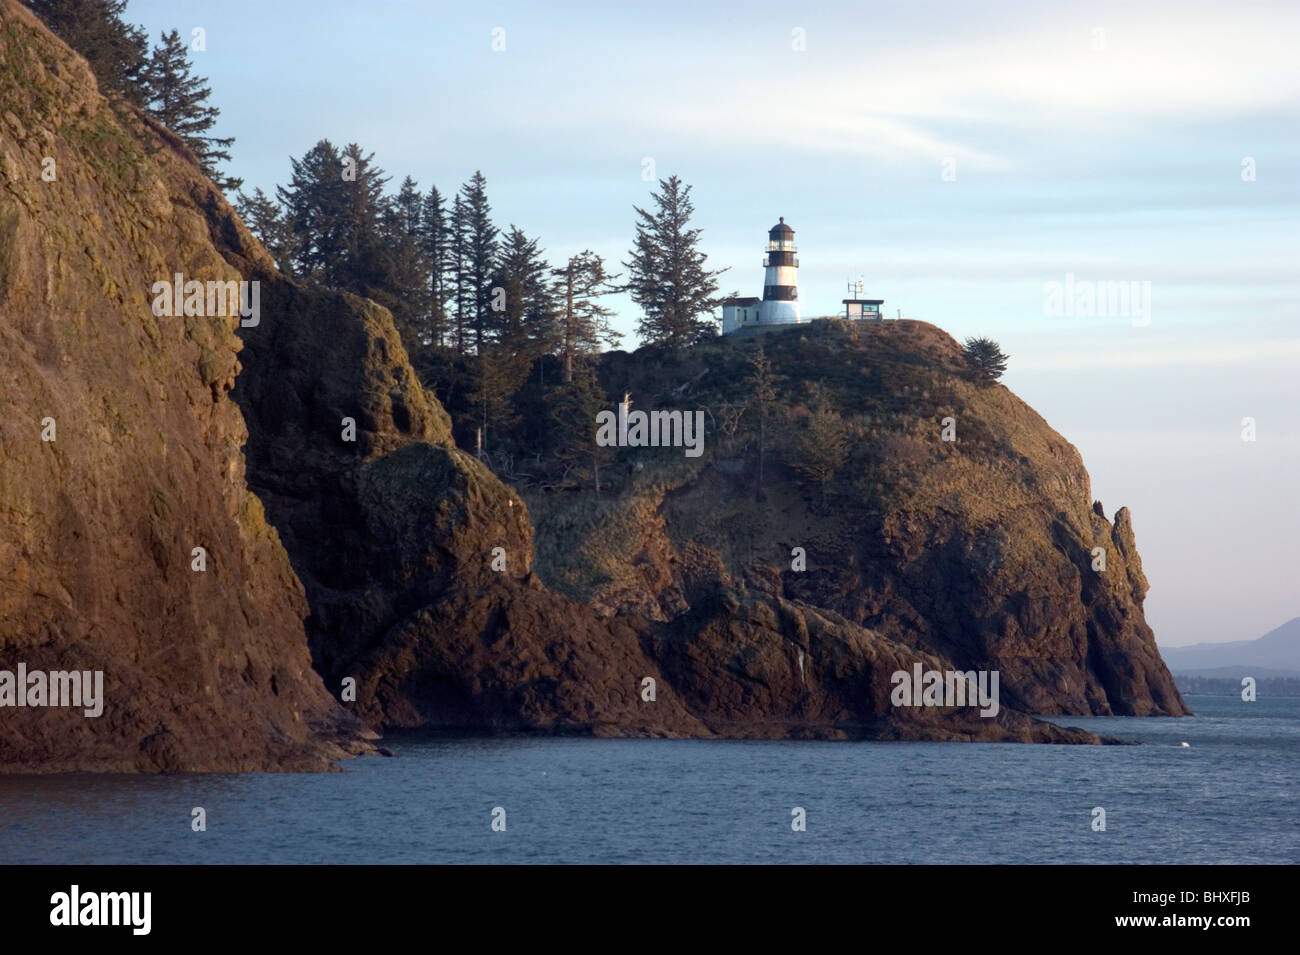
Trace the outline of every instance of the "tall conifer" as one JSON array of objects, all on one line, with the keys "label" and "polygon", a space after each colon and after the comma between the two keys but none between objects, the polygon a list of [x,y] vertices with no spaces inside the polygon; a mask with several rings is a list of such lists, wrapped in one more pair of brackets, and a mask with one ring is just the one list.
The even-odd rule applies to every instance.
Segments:
[{"label": "tall conifer", "polygon": [[229,147],[235,142],[233,137],[217,137],[206,134],[215,124],[220,112],[218,108],[207,104],[211,91],[205,78],[192,75],[187,46],[176,29],[162,34],[160,44],[155,47],[142,74],[148,111],[169,129],[181,137],[194,152],[205,174],[222,190],[233,192],[241,186],[243,180],[227,177],[217,169],[218,164],[230,160]]},{"label": "tall conifer", "polygon": [[260,188],[256,188],[251,197],[239,192],[234,203],[245,224],[259,240],[275,260],[280,272],[290,276],[294,275],[294,236],[283,209],[277,202],[266,195]]},{"label": "tall conifer", "polygon": [[298,276],[334,285],[342,271],[342,260],[346,253],[342,235],[342,193],[343,161],[338,149],[327,139],[321,139],[300,160],[290,157],[291,173],[289,186],[277,187],[277,193],[286,210],[287,218],[295,238],[295,265]]},{"label": "tall conifer", "polygon": [[491,282],[498,244],[498,231],[491,221],[491,210],[486,193],[486,178],[477,170],[460,192],[462,211],[461,225],[462,279],[467,285],[467,299],[476,351],[482,347],[490,334]]},{"label": "tall conifer", "polygon": [[448,328],[448,303],[454,275],[450,254],[451,236],[443,198],[436,186],[432,186],[423,200],[420,227],[421,246],[426,259],[428,287],[424,339],[436,349],[444,346]]},{"label": "tall conifer", "polygon": [[710,270],[705,267],[707,256],[697,248],[701,230],[688,226],[694,209],[690,196],[691,187],[675,176],[659,181],[660,192],[652,195],[656,208],[654,213],[635,207],[639,219],[630,261],[622,263],[629,271],[629,280],[625,288],[643,311],[638,332],[647,343],[681,347],[717,333],[713,321],[704,318],[721,304],[716,277],[726,270]]},{"label": "tall conifer", "polygon": [[614,311],[600,304],[599,299],[614,290],[612,283],[619,276],[606,274],[603,259],[589,249],[569,258],[565,266],[553,270],[557,313],[555,344],[563,366],[565,384],[573,381],[575,365],[600,352],[603,346],[617,347],[621,337],[609,323]]},{"label": "tall conifer", "polygon": [[25,0],[27,6],[60,38],[87,60],[102,90],[120,92],[137,105],[143,105],[145,96],[141,74],[147,63],[149,50],[147,36],[143,28],[126,23],[122,18],[127,5],[126,0]]}]

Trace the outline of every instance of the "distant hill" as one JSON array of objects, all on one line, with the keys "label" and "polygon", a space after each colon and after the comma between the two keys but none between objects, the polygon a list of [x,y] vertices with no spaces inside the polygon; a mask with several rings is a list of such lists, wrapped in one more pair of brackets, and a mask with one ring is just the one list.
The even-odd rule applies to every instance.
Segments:
[{"label": "distant hill", "polygon": [[1161,654],[1169,669],[1176,674],[1186,674],[1206,676],[1236,676],[1239,671],[1254,676],[1300,676],[1300,617],[1296,617],[1256,640],[1221,643],[1205,643],[1182,647],[1161,648]]},{"label": "distant hill", "polygon": [[1262,671],[1255,673],[1244,673],[1245,667],[1237,671],[1238,675],[1228,678],[1181,673],[1174,676],[1177,686],[1181,694],[1207,694],[1221,696],[1239,697],[1243,689],[1242,675],[1250,675],[1256,682],[1256,691],[1259,698],[1286,697],[1300,697],[1300,677],[1279,677],[1267,675]]},{"label": "distant hill", "polygon": [[1270,678],[1275,679],[1300,679],[1300,674],[1293,670],[1274,668],[1249,664],[1233,665],[1203,669],[1177,669],[1176,675],[1182,677],[1212,679],[1228,679],[1236,681],[1242,676],[1252,676],[1258,679]]}]

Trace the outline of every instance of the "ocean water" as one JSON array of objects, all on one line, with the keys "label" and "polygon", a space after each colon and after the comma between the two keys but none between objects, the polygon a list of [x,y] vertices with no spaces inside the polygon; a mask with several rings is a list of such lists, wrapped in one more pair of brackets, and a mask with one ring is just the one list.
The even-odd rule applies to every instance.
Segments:
[{"label": "ocean water", "polygon": [[[1295,795],[1300,773],[1300,697],[1244,703],[1229,697],[1187,696],[1197,716],[1183,719],[1061,718],[1056,721],[1146,743],[1140,746],[620,740],[549,738],[389,739],[398,758],[351,759],[343,773],[130,777],[84,774],[49,777],[0,777],[0,863],[1300,863],[1300,814]],[[191,809],[206,809],[207,832],[191,832]],[[1093,807],[1106,809],[1106,831],[1092,831]],[[793,808],[805,809],[807,831],[792,831]],[[491,830],[495,807],[505,809],[505,832]]]}]

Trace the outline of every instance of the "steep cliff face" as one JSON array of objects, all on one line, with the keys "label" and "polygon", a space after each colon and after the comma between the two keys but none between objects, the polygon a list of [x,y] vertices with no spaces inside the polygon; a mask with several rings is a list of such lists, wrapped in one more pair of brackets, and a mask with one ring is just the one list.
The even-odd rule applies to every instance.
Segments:
[{"label": "steep cliff face", "polygon": [[387,313],[351,297],[299,289],[273,274],[240,224],[221,209],[212,216],[214,236],[228,235],[227,256],[263,280],[266,322],[245,332],[244,366],[235,393],[250,420],[249,477],[280,529],[313,608],[308,627],[316,665],[336,694],[349,676],[357,680],[356,712],[375,725],[390,728],[530,730],[620,735],[1098,741],[1094,735],[1039,723],[1006,708],[993,720],[967,710],[892,707],[889,675],[918,661],[940,669],[948,664],[825,611],[768,592],[748,593],[715,562],[696,573],[677,574],[687,613],[658,623],[636,613],[604,618],[577,600],[547,590],[532,572],[533,532],[525,502],[474,458],[454,448],[444,414],[415,380]]},{"label": "steep cliff face", "polygon": [[[997,719],[983,719],[970,710],[894,708],[888,701],[890,673],[919,661],[938,668],[946,664],[845,620],[762,592],[736,600],[737,584],[720,571],[683,581],[692,611],[664,624],[633,614],[604,619],[582,603],[546,589],[531,571],[534,537],[524,501],[472,457],[454,449],[436,403],[418,389],[387,315],[349,298],[297,290],[262,272],[274,306],[264,327],[246,332],[245,367],[236,390],[253,428],[248,450],[251,479],[283,535],[314,610],[308,624],[316,665],[337,693],[349,676],[357,680],[356,712],[375,725],[390,728],[527,730],[620,735],[1097,741],[1095,735],[1051,726],[1004,708]],[[359,423],[355,441],[344,440],[345,419]],[[253,249],[245,236],[232,260]]]},{"label": "steep cliff face", "polygon": [[[543,579],[606,614],[633,612],[667,620],[683,612],[692,567],[715,566],[746,587],[819,609],[970,669],[999,669],[1004,701],[1029,713],[1183,715],[1186,711],[1141,612],[1147,587],[1127,510],[1119,509],[1112,524],[1091,501],[1088,475],[1076,450],[1004,386],[979,387],[966,380],[960,346],[934,325],[904,321],[872,324],[833,322],[700,346],[683,359],[664,361],[652,355],[610,356],[601,374],[610,393],[632,392],[633,408],[705,409],[710,420],[747,401],[748,359],[760,342],[778,378],[760,501],[755,434],[744,418],[729,436],[722,427],[710,431],[708,452],[693,463],[679,449],[649,448],[622,450],[617,467],[626,473],[617,496],[597,502],[592,493],[529,495],[541,542],[537,570]],[[809,444],[809,384],[820,385],[848,450],[823,489],[792,467],[819,452]],[[593,506],[609,517],[601,522],[581,519]],[[806,569],[794,569],[793,549],[803,548]]]},{"label": "steep cliff face", "polygon": [[[0,771],[321,769],[358,746],[359,722],[333,702],[311,667],[302,621],[307,605],[277,536],[244,480],[245,421],[228,396],[238,369],[237,317],[154,317],[152,285],[179,273],[197,280],[240,279],[209,242],[204,216],[167,171],[169,143],[117,116],[99,93],[86,65],[17,4],[0,0],[0,671],[103,671],[103,715],[88,718],[81,707],[0,707]],[[212,191],[185,158],[185,180]],[[195,547],[204,547],[206,571],[195,570]]]},{"label": "steep cliff face", "polygon": [[[785,382],[839,381],[843,406],[860,408],[851,456],[822,504],[773,450],[762,504],[753,499],[754,449],[711,428],[704,457],[686,459],[679,449],[628,450],[617,464],[631,475],[617,496],[576,493],[531,496],[538,537],[523,497],[453,445],[446,415],[417,382],[386,311],[347,296],[297,288],[283,278],[225,205],[208,209],[212,235],[230,263],[263,282],[266,322],[245,332],[244,368],[235,392],[250,423],[249,477],[280,529],[313,608],[308,628],[316,666],[336,694],[348,676],[359,681],[355,711],[377,726],[522,728],[628,734],[1006,739],[1089,739],[1012,713],[1184,713],[1140,612],[1146,585],[1124,511],[1113,528],[1089,508],[1088,478],[1076,450],[1004,388],[978,389],[962,380],[960,348],[937,328],[903,323],[856,331],[802,329],[768,347]],[[750,342],[721,341],[681,356],[611,356],[605,374],[610,392],[631,388],[643,408],[669,394],[680,407],[714,410],[739,395]],[[1000,670],[1003,713],[996,721],[953,710],[892,707],[890,676],[923,659],[942,669]],[[939,416],[958,417],[959,442],[939,442]],[[798,545],[809,555],[806,572],[790,571],[790,551]],[[1107,548],[1107,572],[1090,571],[1095,546]],[[644,679],[655,680],[655,701],[641,698]]]},{"label": "steep cliff face", "polygon": [[[0,710],[0,764],[9,769],[311,769],[358,747],[358,717],[377,727],[507,729],[620,735],[1099,741],[1095,735],[1035,721],[1014,707],[1072,712],[1178,712],[1140,614],[1144,581],[1125,515],[1112,526],[1088,510],[1087,478],[1074,450],[1003,389],[966,393],[953,371],[952,342],[939,332],[896,343],[897,361],[882,361],[884,341],[849,359],[841,342],[773,358],[790,379],[827,377],[883,397],[854,444],[856,457],[819,498],[771,451],[766,502],[755,503],[746,441],[711,431],[703,459],[683,459],[678,448],[621,455],[628,477],[617,496],[545,495],[528,501],[452,443],[447,415],[416,378],[387,312],[369,302],[287,281],[170,133],[105,106],[83,64],[9,0],[3,0],[0,168],[0,669],[104,669],[107,703],[98,720],[59,710]],[[744,378],[744,343],[718,342],[674,359],[610,357],[607,380],[652,405],[659,394],[709,410]],[[982,719],[972,707],[897,707],[889,699],[895,670],[1005,667],[999,715]],[[237,330],[238,317],[154,317],[150,287],[179,273],[189,279],[258,281],[259,322]],[[937,450],[915,428],[938,407],[911,394],[916,374],[944,382],[966,444]],[[1087,576],[1081,549],[1101,542],[1113,550],[1107,576]],[[792,547],[807,549],[808,571],[788,571]],[[207,548],[207,571],[191,570],[195,546]],[[56,440],[41,441],[43,418],[56,419]],[[54,158],[55,179],[40,178],[45,156]]]},{"label": "steep cliff face", "polygon": [[[969,709],[893,707],[890,674],[918,663],[943,670],[949,661],[833,612],[732,577],[714,551],[665,537],[663,516],[639,510],[636,502],[582,500],[584,527],[611,513],[649,539],[672,567],[661,567],[631,613],[601,614],[581,600],[548,590],[532,572],[534,532],[524,500],[472,457],[454,448],[445,414],[417,382],[387,312],[349,296],[303,289],[276,275],[265,254],[224,203],[208,209],[210,232],[229,262],[263,283],[264,322],[244,332],[243,367],[234,393],[250,423],[249,478],[279,528],[313,608],[307,624],[316,667],[337,694],[350,676],[358,684],[354,710],[375,725],[389,728],[502,729],[629,735],[1098,741],[1095,735],[1043,724],[1005,707],[994,720]],[[664,604],[671,590],[673,613],[643,613],[644,604]]]}]

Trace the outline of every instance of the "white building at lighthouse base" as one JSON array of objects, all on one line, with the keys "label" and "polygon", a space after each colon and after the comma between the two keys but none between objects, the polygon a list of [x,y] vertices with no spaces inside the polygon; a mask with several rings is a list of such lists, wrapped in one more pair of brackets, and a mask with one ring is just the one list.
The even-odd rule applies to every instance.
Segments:
[{"label": "white building at lighthouse base", "polygon": [[798,324],[802,322],[797,302],[763,301],[757,298],[734,298],[722,303],[722,334],[730,334],[748,328],[762,326]]}]

